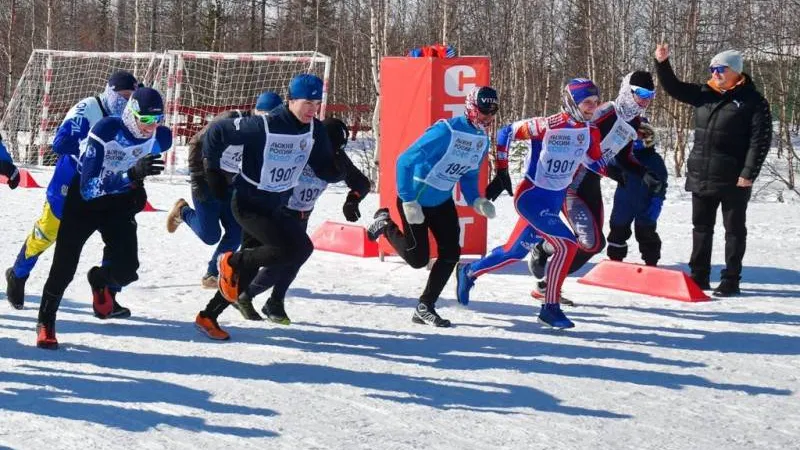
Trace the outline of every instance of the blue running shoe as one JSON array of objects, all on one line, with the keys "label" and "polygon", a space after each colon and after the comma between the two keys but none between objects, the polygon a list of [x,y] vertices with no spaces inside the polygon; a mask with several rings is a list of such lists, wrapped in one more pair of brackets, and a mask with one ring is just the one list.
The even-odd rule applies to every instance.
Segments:
[{"label": "blue running shoe", "polygon": [[563,329],[574,328],[575,324],[567,318],[561,309],[559,304],[543,304],[537,320],[541,323],[557,329]]},{"label": "blue running shoe", "polygon": [[457,265],[456,272],[457,284],[456,295],[458,302],[462,305],[467,306],[469,302],[469,293],[474,284],[475,280],[468,275],[470,264],[466,263],[460,263]]}]

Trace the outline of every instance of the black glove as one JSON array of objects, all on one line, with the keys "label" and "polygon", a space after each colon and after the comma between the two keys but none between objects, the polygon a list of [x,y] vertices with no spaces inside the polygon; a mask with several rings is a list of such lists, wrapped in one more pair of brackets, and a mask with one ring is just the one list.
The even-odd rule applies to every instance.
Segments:
[{"label": "black glove", "polygon": [[658,195],[662,193],[663,187],[663,183],[652,171],[647,171],[642,178],[642,180],[651,195]]},{"label": "black glove", "polygon": [[626,182],[626,178],[625,173],[623,169],[616,165],[608,165],[606,168],[606,176],[611,179],[617,182],[619,186],[625,187]]},{"label": "black glove", "polygon": [[219,200],[226,200],[228,193],[228,182],[222,170],[217,168],[206,168],[206,180],[212,194]]},{"label": "black glove", "polygon": [[7,183],[10,189],[16,189],[20,181],[20,177],[19,172],[17,168],[12,162],[6,161],[0,161],[0,175],[3,175],[7,177]]},{"label": "black glove", "polygon": [[196,200],[202,202],[206,201],[208,198],[209,188],[208,184],[204,175],[200,174],[193,174],[190,178],[190,182],[192,197]]},{"label": "black glove", "polygon": [[350,191],[347,196],[345,202],[343,206],[343,213],[345,217],[348,222],[356,222],[361,216],[359,208],[359,204],[362,199],[356,192]]},{"label": "black glove", "polygon": [[513,192],[511,180],[507,169],[498,169],[494,178],[490,182],[486,189],[486,198],[492,201],[499,197],[503,190],[507,191],[509,195],[513,197]]},{"label": "black glove", "polygon": [[129,169],[127,173],[129,178],[133,181],[141,181],[146,177],[152,175],[157,175],[163,172],[164,168],[164,162],[159,155],[149,154],[137,160],[134,166]]}]

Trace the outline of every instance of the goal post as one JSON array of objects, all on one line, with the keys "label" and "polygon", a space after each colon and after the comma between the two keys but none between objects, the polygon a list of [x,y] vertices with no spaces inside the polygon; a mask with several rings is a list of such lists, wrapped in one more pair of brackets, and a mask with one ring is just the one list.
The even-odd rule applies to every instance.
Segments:
[{"label": "goal post", "polygon": [[186,144],[191,136],[222,111],[233,109],[251,110],[259,93],[271,89],[286,98],[289,82],[297,73],[313,73],[324,80],[322,118],[327,101],[330,57],[316,52],[225,53],[178,51],[126,53],[86,52],[47,50],[34,50],[18,82],[0,122],[0,130],[16,161],[22,165],[51,166],[57,159],[51,150],[54,135],[66,112],[81,99],[101,94],[111,73],[117,70],[131,71],[139,81],[160,91],[165,100],[165,125],[171,128],[174,140],[173,149],[167,161],[169,175],[188,173]]},{"label": "goal post", "polygon": [[300,73],[312,73],[323,79],[323,104],[319,117],[323,117],[327,99],[328,77],[330,69],[330,58],[317,52],[224,53],[177,51],[166,51],[171,69],[168,74],[166,97],[167,101],[167,124],[173,132],[174,149],[167,161],[168,174],[180,174],[188,170],[186,141],[220,112],[234,109],[249,110],[254,108],[256,99],[261,92],[268,90],[274,91],[286,99],[290,79]]},{"label": "goal post", "polygon": [[17,84],[0,123],[0,131],[16,160],[21,164],[42,166],[53,165],[57,158],[50,150],[55,133],[68,110],[81,99],[102,93],[110,74],[117,70],[127,70],[147,85],[155,77],[163,62],[163,55],[158,53],[113,53],[34,50]]}]

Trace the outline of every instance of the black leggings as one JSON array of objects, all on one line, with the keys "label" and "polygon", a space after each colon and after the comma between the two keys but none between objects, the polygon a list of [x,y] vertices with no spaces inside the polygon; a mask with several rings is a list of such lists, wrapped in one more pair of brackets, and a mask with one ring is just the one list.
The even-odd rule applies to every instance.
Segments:
[{"label": "black leggings", "polygon": [[99,231],[106,246],[104,250],[104,261],[109,262],[98,270],[96,278],[104,286],[125,286],[138,279],[137,270],[139,266],[138,255],[137,226],[135,214],[143,209],[147,196],[141,188],[127,193],[107,196],[89,201],[84,200],[80,193],[79,177],[75,177],[69,188],[57,237],[53,260],[47,280],[45,284],[39,314],[39,321],[54,321],[64,292],[74,277],[83,247],[89,238],[95,231]]},{"label": "black leggings", "polygon": [[432,233],[436,241],[438,257],[432,268],[424,291],[419,300],[431,304],[435,303],[440,295],[461,255],[459,222],[455,204],[452,198],[437,206],[422,208],[425,219],[423,223],[412,225],[408,223],[403,210],[401,198],[397,198],[397,204],[405,234],[395,223],[390,223],[386,229],[385,236],[396,251],[408,264],[415,268],[421,268],[426,266],[430,258],[430,246],[428,236],[428,230]]},{"label": "black leggings", "polygon": [[[282,206],[272,211],[255,211],[242,205],[234,194],[232,209],[234,216],[243,229],[242,248],[231,257],[231,265],[239,272],[239,288],[241,293],[246,291],[252,298],[280,282],[281,289],[287,289],[296,276],[299,270],[313,252],[313,244],[306,233],[306,225],[300,216]],[[229,305],[218,291],[207,306],[205,315],[216,318]]]}]

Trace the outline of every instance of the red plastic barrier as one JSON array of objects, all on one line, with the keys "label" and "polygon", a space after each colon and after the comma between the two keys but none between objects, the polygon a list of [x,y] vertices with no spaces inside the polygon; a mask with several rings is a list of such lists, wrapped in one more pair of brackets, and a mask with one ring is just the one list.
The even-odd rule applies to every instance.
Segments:
[{"label": "red plastic barrier", "polygon": [[[18,187],[27,188],[39,188],[43,187],[38,184],[30,173],[30,172],[25,169],[19,169],[20,181]],[[5,184],[8,182],[7,177],[0,175],[0,183]]]},{"label": "red plastic barrier", "polygon": [[368,239],[366,230],[363,226],[324,221],[315,231],[311,237],[315,249],[320,250],[362,257],[378,257],[378,244]]},{"label": "red plastic barrier", "polygon": [[688,302],[702,302],[710,299],[688,275],[678,270],[606,260],[596,265],[590,272],[578,280],[578,283],[603,287]]},{"label": "red plastic barrier", "polygon": [[143,212],[161,212],[164,211],[153,207],[148,200],[147,202],[146,200],[146,204],[142,211]]}]

